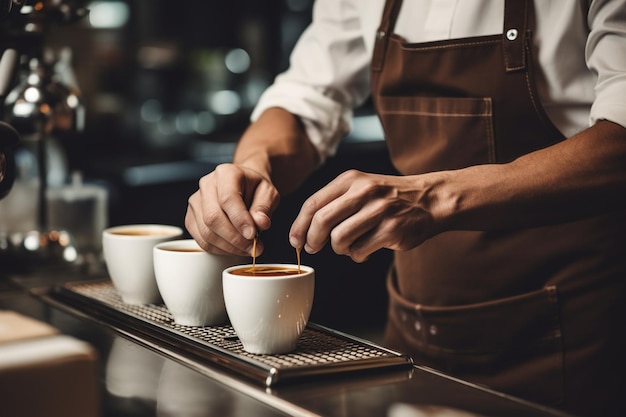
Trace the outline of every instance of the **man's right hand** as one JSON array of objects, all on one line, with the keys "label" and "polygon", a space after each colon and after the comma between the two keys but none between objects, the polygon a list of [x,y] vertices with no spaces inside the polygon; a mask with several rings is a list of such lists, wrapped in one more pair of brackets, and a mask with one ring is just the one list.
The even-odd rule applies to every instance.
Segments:
[{"label": "man's right hand", "polygon": [[[270,180],[254,170],[240,165],[230,164],[221,164],[214,171],[199,179],[199,189],[189,198],[185,221],[186,229],[204,250],[217,254],[235,254],[245,256],[253,256],[254,239],[258,231],[266,230],[270,227],[272,214],[279,204],[279,193]],[[256,248],[257,257],[263,252],[262,242],[258,241]]]}]

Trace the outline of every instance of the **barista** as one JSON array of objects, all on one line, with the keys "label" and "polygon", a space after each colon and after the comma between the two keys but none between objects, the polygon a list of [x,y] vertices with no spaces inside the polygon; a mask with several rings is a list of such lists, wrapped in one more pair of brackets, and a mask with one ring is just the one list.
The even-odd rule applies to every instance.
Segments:
[{"label": "barista", "polygon": [[394,261],[387,280],[390,299],[386,344],[412,355],[416,362],[486,386],[585,416],[625,415],[620,395],[626,387],[625,357],[626,277],[626,209],[623,196],[626,190],[626,1],[494,1],[451,2],[384,0],[317,0],[312,21],[292,53],[291,65],[263,95],[235,152],[233,163],[221,165],[200,180],[199,190],[190,197],[185,226],[204,249],[216,253],[251,254],[255,233],[269,228],[281,194],[292,191],[331,154],[350,127],[351,110],[371,94],[394,165],[402,175],[391,177],[348,170],[310,197],[294,221],[288,237],[292,245],[316,254],[327,242],[338,253],[363,263],[378,248],[394,249]]}]

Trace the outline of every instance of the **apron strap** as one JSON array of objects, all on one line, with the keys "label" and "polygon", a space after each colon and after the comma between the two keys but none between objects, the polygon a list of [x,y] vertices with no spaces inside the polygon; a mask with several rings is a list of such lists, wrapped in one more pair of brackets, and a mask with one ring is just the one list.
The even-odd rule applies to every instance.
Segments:
[{"label": "apron strap", "polygon": [[[526,69],[526,49],[525,45],[527,38],[529,11],[531,7],[529,0],[511,0],[505,1],[505,5],[502,46],[503,45],[504,64],[507,73]],[[381,72],[386,52],[388,39],[394,28],[402,4],[402,0],[386,0],[382,19],[376,34],[375,46],[371,67],[372,71]]]},{"label": "apron strap", "polygon": [[507,72],[517,71],[526,69],[526,44],[528,27],[529,9],[530,5],[528,0],[510,0],[505,2],[504,22],[502,43],[503,47],[504,63]]},{"label": "apron strap", "polygon": [[402,4],[402,0],[386,0],[382,19],[380,25],[376,33],[375,47],[371,67],[372,71],[380,72],[381,71],[387,48],[388,38],[393,30]]}]

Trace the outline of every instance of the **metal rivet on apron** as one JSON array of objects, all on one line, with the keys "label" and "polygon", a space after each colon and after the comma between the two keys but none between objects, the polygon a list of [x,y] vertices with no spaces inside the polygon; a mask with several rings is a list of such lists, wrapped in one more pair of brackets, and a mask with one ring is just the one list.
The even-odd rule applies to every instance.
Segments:
[{"label": "metal rivet on apron", "polygon": [[420,331],[421,329],[421,325],[420,321],[415,321],[414,326],[414,327],[416,331]]},{"label": "metal rivet on apron", "polygon": [[432,335],[436,335],[438,331],[437,327],[435,325],[431,325],[429,328],[429,333]]},{"label": "metal rivet on apron", "polygon": [[378,31],[376,34],[377,39],[383,39],[386,35],[387,34],[383,31]]},{"label": "metal rivet on apron", "polygon": [[509,41],[513,41],[516,39],[517,39],[518,34],[518,30],[516,29],[509,29],[506,33],[506,37]]},{"label": "metal rivet on apron", "polygon": [[400,317],[400,318],[402,322],[406,322],[408,317],[406,312],[401,312]]}]

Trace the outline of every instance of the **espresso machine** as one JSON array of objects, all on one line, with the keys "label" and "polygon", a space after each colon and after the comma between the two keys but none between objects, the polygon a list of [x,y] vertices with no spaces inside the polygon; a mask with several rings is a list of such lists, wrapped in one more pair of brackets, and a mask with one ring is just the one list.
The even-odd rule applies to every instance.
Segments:
[{"label": "espresso machine", "polygon": [[[59,71],[63,57],[46,48],[46,35],[58,25],[73,23],[87,15],[87,10],[80,0],[0,0],[0,100],[2,104],[0,112],[0,198],[6,197],[11,187],[13,192],[3,201],[20,200],[8,206],[15,208],[17,212],[28,212],[28,200],[37,201],[35,227],[23,233],[0,237],[0,257],[7,266],[10,262],[46,265],[70,260],[72,248],[68,234],[63,231],[50,229],[47,218],[46,197],[48,189],[48,157],[51,139],[58,133],[81,131],[84,115],[80,92],[65,81]],[[36,174],[37,186],[25,193],[19,187],[16,178],[20,178],[20,166],[16,162],[16,148],[28,148],[36,162],[32,171]],[[12,216],[6,210],[0,216]]]}]

